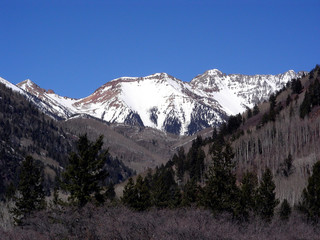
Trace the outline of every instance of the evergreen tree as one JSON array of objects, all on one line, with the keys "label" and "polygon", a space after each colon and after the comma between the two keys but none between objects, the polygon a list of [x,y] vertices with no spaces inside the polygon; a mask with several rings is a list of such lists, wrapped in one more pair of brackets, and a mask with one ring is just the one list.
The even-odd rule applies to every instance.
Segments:
[{"label": "evergreen tree", "polygon": [[12,211],[14,217],[15,223],[19,225],[23,224],[23,220],[33,212],[38,210],[45,209],[45,197],[43,187],[43,181],[42,172],[38,165],[36,166],[35,162],[31,156],[27,156],[25,160],[22,165],[20,172],[20,178],[18,188],[18,193],[19,197],[17,198],[15,206]]},{"label": "evergreen tree", "polygon": [[295,94],[299,94],[301,93],[303,88],[301,83],[300,79],[294,79],[291,81],[291,85],[292,93]]},{"label": "evergreen tree", "polygon": [[280,218],[283,220],[288,220],[290,216],[291,212],[291,208],[287,200],[288,199],[284,199],[282,203],[281,204],[279,212]]},{"label": "evergreen tree", "polygon": [[312,175],[309,178],[307,187],[303,190],[302,197],[302,201],[300,204],[300,209],[304,212],[305,212],[309,219],[314,220],[312,221],[318,222],[320,218],[320,161],[317,161],[313,167]]},{"label": "evergreen tree", "polygon": [[311,102],[312,106],[319,106],[320,104],[320,83],[316,78],[314,82],[312,85],[310,90],[311,92]]},{"label": "evergreen tree", "polygon": [[269,98],[270,108],[272,110],[274,110],[276,106],[277,102],[276,101],[276,95],[275,94],[271,94]]},{"label": "evergreen tree", "polygon": [[131,208],[135,208],[135,204],[137,199],[137,193],[134,182],[132,178],[129,178],[128,183],[125,185],[122,198],[121,199],[122,203],[127,206]]},{"label": "evergreen tree", "polygon": [[136,182],[135,189],[136,199],[135,203],[132,207],[137,210],[140,211],[142,211],[148,209],[150,206],[151,208],[151,198],[149,189],[147,184],[140,175],[139,175]]},{"label": "evergreen tree", "polygon": [[301,105],[300,106],[300,117],[303,118],[310,113],[313,107],[315,106],[319,106],[320,104],[320,83],[316,78],[314,81],[309,87],[308,91],[306,91],[304,99]]},{"label": "evergreen tree", "polygon": [[178,154],[174,154],[173,159],[172,159],[176,167],[176,173],[179,181],[182,181],[183,179],[184,174],[186,166],[185,165],[186,158],[183,146],[178,149]]},{"label": "evergreen tree", "polygon": [[197,181],[194,179],[190,179],[185,185],[183,189],[183,191],[181,205],[186,207],[187,205],[188,207],[190,206],[198,201],[199,193],[199,188],[201,188],[197,186]]},{"label": "evergreen tree", "polygon": [[186,167],[189,171],[190,179],[195,178],[196,180],[200,180],[202,176],[204,169],[204,164],[205,154],[203,150],[202,149],[202,139],[199,135],[195,141],[193,141],[192,146],[189,151],[187,155],[187,162]]},{"label": "evergreen tree", "polygon": [[152,204],[155,206],[159,208],[171,207],[175,207],[179,205],[181,200],[181,195],[179,191],[178,187],[174,179],[174,174],[171,168],[166,168],[162,166],[156,171],[156,172],[153,177],[152,188],[151,186]]},{"label": "evergreen tree", "polygon": [[247,108],[247,119],[251,118],[253,114],[251,108]]},{"label": "evergreen tree", "polygon": [[311,112],[311,96],[308,90],[307,92],[306,90],[304,99],[301,105],[300,106],[300,117],[303,118]]},{"label": "evergreen tree", "polygon": [[226,134],[231,134],[235,132],[240,126],[242,122],[242,118],[241,114],[238,114],[234,116],[230,116],[228,120],[226,130]]},{"label": "evergreen tree", "polygon": [[292,165],[293,159],[291,153],[289,153],[288,157],[284,160],[284,164],[283,165],[284,169],[283,174],[287,177],[292,173],[293,163]]},{"label": "evergreen tree", "polygon": [[217,144],[216,146],[212,148],[212,155],[213,165],[210,169],[207,177],[207,181],[203,191],[204,196],[203,197],[204,205],[216,213],[225,211],[234,213],[236,206],[237,199],[238,193],[238,189],[236,185],[236,178],[233,172],[234,166],[233,159],[234,155],[232,151],[231,146],[227,143],[223,150],[221,145]]},{"label": "evergreen tree", "polygon": [[69,163],[66,170],[63,174],[63,180],[61,185],[62,189],[63,189],[71,193],[69,199],[71,202],[79,207],[83,207],[87,202],[93,199],[92,194],[94,194],[94,198],[98,203],[102,203],[104,200],[104,196],[102,193],[102,185],[108,174],[104,168],[105,163],[107,160],[108,150],[101,150],[103,143],[103,136],[101,136],[94,142],[90,142],[86,134],[79,137],[77,145],[77,153],[74,152],[70,154],[69,159]]},{"label": "evergreen tree", "polygon": [[243,221],[248,221],[250,216],[250,213],[254,211],[255,207],[255,201],[258,182],[257,177],[254,173],[250,172],[247,172],[243,177],[241,187],[239,193],[239,202],[238,202],[236,214],[239,219]]},{"label": "evergreen tree", "polygon": [[271,94],[271,96],[269,98],[270,107],[269,112],[269,120],[271,121],[275,121],[275,118],[277,113],[276,109],[277,101],[276,103],[276,98],[275,94]]},{"label": "evergreen tree", "polygon": [[275,185],[271,171],[268,167],[263,175],[261,180],[260,185],[257,191],[256,208],[257,206],[256,211],[259,216],[263,219],[267,221],[271,221],[271,220],[274,215],[274,210],[276,206],[277,206],[279,202],[275,195]]},{"label": "evergreen tree", "polygon": [[260,111],[258,106],[256,103],[253,109],[253,116],[257,115]]},{"label": "evergreen tree", "polygon": [[288,95],[286,101],[286,106],[289,106],[291,102],[291,97],[292,96]]},{"label": "evergreen tree", "polygon": [[212,141],[215,141],[216,140],[218,136],[218,132],[216,127],[214,127],[213,130],[212,137]]}]

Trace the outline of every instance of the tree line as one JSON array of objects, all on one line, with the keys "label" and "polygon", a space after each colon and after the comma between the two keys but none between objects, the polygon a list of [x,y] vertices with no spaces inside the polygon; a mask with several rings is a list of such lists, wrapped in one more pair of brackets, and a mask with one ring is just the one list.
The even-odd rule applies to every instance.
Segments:
[{"label": "tree line", "polygon": [[[148,172],[145,177],[139,176],[134,180],[130,177],[123,191],[123,195],[120,200],[122,204],[136,211],[144,211],[154,208],[166,208],[197,207],[209,209],[215,214],[227,213],[231,214],[232,218],[241,221],[248,221],[254,217],[258,217],[268,222],[272,220],[275,213],[275,209],[279,202],[275,194],[275,186],[270,169],[266,168],[260,181],[253,172],[246,172],[241,181],[237,183],[235,172],[235,165],[234,154],[230,144],[217,137],[211,147],[210,152],[212,163],[207,172],[200,176],[195,174],[185,182],[179,181],[178,161],[172,159],[168,163]],[[70,205],[80,209],[90,202],[101,206],[108,199],[114,199],[115,195],[113,185],[106,184],[105,180],[108,174],[104,167],[105,162],[108,154],[108,150],[102,150],[103,136],[99,137],[95,142],[90,142],[85,134],[79,138],[77,145],[77,151],[69,154],[69,163],[58,182],[58,186],[55,190],[51,204],[58,205]],[[32,213],[47,208],[43,184],[43,171],[32,157],[28,156],[22,164],[21,168],[18,188],[14,198],[15,205],[12,211],[16,225],[23,225],[25,221]],[[299,209],[305,213],[311,221],[318,221],[320,216],[320,204],[319,200],[320,192],[320,161],[313,166],[313,173],[310,177],[307,186],[303,191]],[[291,207],[285,199],[280,206],[280,218],[288,219],[291,212]],[[58,191],[62,191],[68,195],[68,201],[62,201],[59,196]],[[201,139],[197,138],[193,144],[193,148],[201,148]],[[188,165],[189,177],[196,162],[196,161]],[[191,148],[187,156],[196,150]],[[180,157],[184,156],[180,151]]]}]

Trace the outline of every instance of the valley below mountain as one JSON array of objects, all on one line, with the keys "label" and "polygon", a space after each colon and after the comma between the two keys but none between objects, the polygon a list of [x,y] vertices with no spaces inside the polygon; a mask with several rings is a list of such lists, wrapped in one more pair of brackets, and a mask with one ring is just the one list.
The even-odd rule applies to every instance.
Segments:
[{"label": "valley below mountain", "polygon": [[[48,199],[63,197],[67,202],[66,191],[58,188],[68,169],[77,170],[68,166],[77,161],[71,160],[79,140],[84,136],[88,138],[89,147],[95,147],[94,141],[103,135],[103,149],[108,151],[108,157],[102,168],[108,172],[108,177],[102,184],[106,198],[117,203],[139,211],[155,208],[195,207],[199,205],[214,211],[231,213],[238,218],[248,218],[265,217],[260,204],[264,184],[275,187],[268,190],[272,199],[272,214],[268,218],[273,217],[277,204],[287,202],[289,207],[300,206],[303,193],[314,170],[314,166],[320,158],[319,146],[320,142],[320,69],[318,65],[310,73],[289,71],[278,75],[260,75],[250,76],[235,74],[226,75],[216,69],[210,70],[188,82],[184,82],[164,73],[137,78],[125,77],[113,80],[100,87],[90,96],[80,99],[74,99],[59,96],[51,90],[45,90],[28,80],[15,85],[0,78],[0,129],[1,133],[0,174],[3,180],[0,184],[0,199],[9,199],[8,191],[13,187],[19,185],[19,173],[27,155],[32,156],[43,170],[45,193]],[[246,184],[252,184],[248,197],[243,198]],[[246,202],[251,202],[254,206],[241,206]],[[244,182],[251,175],[251,182]],[[221,183],[222,189],[215,190]],[[218,179],[215,174],[222,174]],[[79,153],[87,153],[78,149]]]}]

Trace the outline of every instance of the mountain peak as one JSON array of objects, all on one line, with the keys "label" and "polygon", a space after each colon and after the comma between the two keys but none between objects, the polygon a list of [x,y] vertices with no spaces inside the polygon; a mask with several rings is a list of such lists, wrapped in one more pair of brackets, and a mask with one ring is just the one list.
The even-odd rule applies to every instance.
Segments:
[{"label": "mountain peak", "polygon": [[38,97],[43,94],[46,93],[46,90],[42,88],[35,83],[29,79],[27,79],[17,84],[16,85],[25,91],[30,93]]},{"label": "mountain peak", "polygon": [[217,69],[212,69],[205,72],[207,73],[205,74],[212,75],[210,76],[214,75],[218,75],[219,76],[224,74],[219,70]]},{"label": "mountain peak", "polygon": [[36,87],[40,87],[39,86],[29,79],[27,79],[17,84],[16,85],[22,88],[25,87],[34,87],[32,88]]}]

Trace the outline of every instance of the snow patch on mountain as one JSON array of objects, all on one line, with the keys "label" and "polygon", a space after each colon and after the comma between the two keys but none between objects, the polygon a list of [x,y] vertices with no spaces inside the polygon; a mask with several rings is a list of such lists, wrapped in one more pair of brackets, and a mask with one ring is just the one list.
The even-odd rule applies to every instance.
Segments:
[{"label": "snow patch on mountain", "polygon": [[0,83],[4,84],[5,86],[13,90],[14,91],[24,95],[26,95],[26,93],[20,88],[6,80],[0,77]]}]

